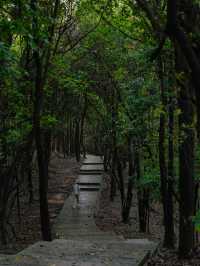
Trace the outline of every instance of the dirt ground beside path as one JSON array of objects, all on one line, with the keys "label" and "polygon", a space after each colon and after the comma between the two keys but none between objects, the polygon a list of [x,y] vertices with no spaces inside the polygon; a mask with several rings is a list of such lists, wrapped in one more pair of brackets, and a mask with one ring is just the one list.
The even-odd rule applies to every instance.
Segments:
[{"label": "dirt ground beside path", "polygon": [[109,176],[105,175],[104,178],[104,182],[100,198],[99,208],[97,212],[96,221],[97,225],[103,230],[108,231],[112,230],[117,234],[123,235],[126,238],[147,238],[159,242],[161,241],[161,237],[163,234],[163,228],[161,214],[162,214],[162,210],[160,205],[156,204],[153,207],[154,212],[151,213],[150,218],[150,234],[145,234],[139,233],[138,218],[137,198],[136,191],[133,191],[133,198],[131,211],[130,216],[130,222],[127,224],[122,223],[121,216],[121,201],[119,191],[118,191],[116,196],[114,202],[110,202],[110,198],[109,195],[110,191],[109,187]]},{"label": "dirt ground beside path", "polygon": [[[133,200],[130,217],[130,224],[123,224],[121,220],[121,202],[119,192],[115,198],[114,202],[110,202],[109,176],[105,174],[104,179],[104,183],[101,191],[101,195],[99,200],[99,204],[96,216],[96,223],[101,230],[108,231],[113,231],[117,234],[123,235],[126,238],[147,238],[156,242],[160,243],[158,250],[154,256],[147,262],[146,266],[200,266],[200,247],[192,254],[190,259],[186,260],[181,260],[178,258],[177,251],[172,251],[164,249],[161,246],[164,230],[162,222],[163,218],[162,212],[162,208],[161,204],[155,203],[152,204],[152,210],[150,216],[150,233],[143,234],[139,232],[138,223],[137,196],[134,190]],[[175,215],[176,226],[175,230],[178,231],[178,211]]]},{"label": "dirt ground beside path", "polygon": [[[38,182],[38,177],[35,171],[33,179],[34,195],[34,201],[30,206],[28,203],[27,196],[22,194],[20,198],[21,210],[21,216],[20,221],[16,208],[13,212],[12,216],[11,223],[15,231],[16,236],[12,238],[9,244],[5,247],[0,247],[0,253],[9,254],[13,254],[18,252],[22,250],[32,244],[36,242],[41,240],[40,225],[39,203]],[[53,224],[57,216],[63,205],[65,200],[69,195],[72,189],[73,184],[77,177],[79,172],[80,167],[80,163],[77,163],[74,158],[63,158],[62,154],[53,154],[49,167],[49,190],[48,194],[49,210],[50,215],[51,225]]]}]

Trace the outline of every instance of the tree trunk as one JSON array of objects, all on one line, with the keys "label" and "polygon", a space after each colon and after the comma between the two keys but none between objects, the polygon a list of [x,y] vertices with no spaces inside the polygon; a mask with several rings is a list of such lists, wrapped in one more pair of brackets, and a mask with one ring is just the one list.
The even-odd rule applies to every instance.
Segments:
[{"label": "tree trunk", "polygon": [[33,13],[33,31],[34,39],[38,47],[38,48],[34,50],[33,56],[35,64],[35,94],[34,101],[33,122],[34,136],[35,140],[37,155],[39,175],[39,184],[40,206],[40,212],[41,228],[43,240],[50,241],[51,239],[50,221],[49,217],[48,204],[47,194],[48,188],[48,171],[47,162],[45,159],[45,153],[43,149],[43,142],[40,120],[43,97],[43,90],[42,69],[42,65],[40,56],[39,52],[39,42],[37,36],[38,25],[37,16],[36,11],[37,13],[37,0],[31,0],[31,6]]},{"label": "tree trunk", "polygon": [[125,200],[124,200],[122,211],[122,215],[123,223],[128,223],[129,220],[131,207],[132,203],[133,194],[132,190],[133,192],[133,188],[134,182],[132,177],[131,179],[129,179],[127,192],[127,196]]},{"label": "tree trunk", "polygon": [[77,162],[80,162],[80,128],[79,121],[76,121],[75,130],[75,144],[74,142],[75,150],[76,158]]},{"label": "tree trunk", "polygon": [[40,124],[41,102],[42,98],[42,89],[41,70],[41,66],[40,62],[39,55],[36,51],[34,55],[36,63],[36,73],[35,90],[34,113],[33,118],[33,122],[35,141],[36,145],[38,165],[39,175],[39,183],[40,205],[40,210],[41,228],[43,240],[48,241],[52,240],[51,239],[51,235],[49,215],[48,206],[47,191],[48,193],[48,162],[47,157],[45,161],[45,152],[43,148],[42,135]]},{"label": "tree trunk", "polygon": [[[180,87],[179,97],[178,101],[181,112],[179,119],[180,136],[179,143],[179,169],[180,173],[179,179],[180,201],[180,215],[179,238],[179,253],[180,257],[188,257],[190,254],[194,246],[194,225],[192,219],[194,215],[195,206],[194,197],[194,143],[195,137],[193,125],[194,123],[194,113],[192,101],[190,94],[191,90],[192,91],[190,82],[185,82],[181,85],[179,81]],[[176,51],[176,67],[177,73],[185,73],[187,70],[187,66],[184,61],[182,54],[178,48]]]},{"label": "tree trunk", "polygon": [[70,150],[70,155],[73,155],[75,150],[74,147],[74,125],[72,120],[70,118],[70,125],[69,132],[69,136]]},{"label": "tree trunk", "polygon": [[116,179],[115,181],[116,173],[115,173],[117,154],[117,149],[116,144],[117,146],[116,139],[117,135],[116,129],[117,113],[116,96],[116,92],[115,88],[112,89],[111,104],[111,112],[112,130],[112,144],[111,157],[112,155],[111,162],[111,186],[110,197],[111,201],[114,201],[114,198],[116,194]]},{"label": "tree trunk", "polygon": [[[196,97],[197,115],[197,126],[199,132],[200,130],[200,77],[200,62],[197,53],[196,53],[191,41],[189,35],[192,31],[188,33],[186,33],[184,29],[181,28],[178,21],[178,15],[179,11],[183,13],[184,16],[185,10],[179,10],[180,2],[179,4],[177,0],[168,0],[167,5],[167,15],[168,13],[167,20],[167,33],[176,47],[177,43],[182,53],[182,56],[184,56],[191,71],[191,77],[193,85],[194,85]],[[191,17],[186,19],[188,20],[188,19],[192,20],[193,18]],[[186,4],[187,4],[191,1],[187,1]],[[187,5],[186,10],[188,7]]]},{"label": "tree trunk", "polygon": [[166,240],[166,247],[170,248],[174,248],[175,235],[174,230],[174,216],[173,218],[174,210],[173,201],[174,181],[174,138],[173,134],[174,130],[174,109],[172,99],[170,96],[169,108],[169,112],[168,131],[168,183],[167,181],[168,189],[167,205],[168,213],[168,219],[167,223],[168,231],[168,237]]},{"label": "tree trunk", "polygon": [[85,157],[86,159],[86,150],[84,140],[85,142],[84,135],[84,130],[85,120],[87,112],[88,106],[87,95],[87,91],[84,96],[84,106],[83,111],[81,117],[81,122],[80,137],[80,145],[82,149],[84,159]]},{"label": "tree trunk", "polygon": [[127,192],[126,198],[124,200],[122,207],[122,218],[124,223],[128,223],[129,219],[132,202],[133,194],[134,179],[135,171],[133,153],[133,145],[131,137],[129,135],[128,142],[128,149],[129,167],[129,176]]},{"label": "tree trunk", "polygon": [[[166,162],[165,136],[166,117],[166,105],[167,101],[166,100],[164,83],[163,68],[163,63],[161,58],[159,58],[158,65],[158,73],[160,81],[161,98],[161,102],[163,106],[165,113],[163,111],[160,115],[159,141],[159,162],[160,170],[161,188],[161,192],[163,208],[164,220],[164,230],[165,228],[164,237],[164,244],[163,242],[164,247],[171,248],[175,247],[174,246],[174,240],[173,219],[173,207],[172,198],[171,187],[170,187],[169,188],[168,177]],[[168,154],[174,156],[171,154],[172,150],[169,150],[170,154]],[[173,184],[170,181],[170,186]],[[171,142],[171,137],[170,140]]]},{"label": "tree trunk", "polygon": [[[139,220],[139,224],[140,232],[146,233],[148,228],[149,212],[149,196],[148,189],[144,188],[139,186],[138,189],[137,195],[138,201],[138,208]],[[139,182],[141,178],[141,162],[139,153],[138,150],[135,154],[135,164],[137,176],[137,180],[139,184]]]},{"label": "tree trunk", "polygon": [[119,188],[121,199],[122,205],[123,207],[123,203],[125,198],[125,194],[124,181],[123,177],[122,164],[118,155],[117,156],[117,169],[119,184]]}]

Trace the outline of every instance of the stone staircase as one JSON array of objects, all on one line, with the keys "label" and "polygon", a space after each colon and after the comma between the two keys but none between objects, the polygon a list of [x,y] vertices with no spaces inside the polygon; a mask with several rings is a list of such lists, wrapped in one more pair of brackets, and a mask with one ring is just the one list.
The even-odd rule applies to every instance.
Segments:
[{"label": "stone staircase", "polygon": [[59,215],[53,228],[53,235],[55,239],[51,242],[47,242],[41,241],[17,254],[12,256],[0,256],[0,266],[8,265],[13,266],[103,266],[107,265],[118,266],[138,266],[143,265],[148,256],[156,249],[156,244],[146,239],[134,239],[126,240],[121,236],[116,235],[114,232],[106,232],[102,231],[95,225],[94,214],[98,200],[98,196],[102,180],[103,165],[100,157],[88,155],[80,170],[80,174],[77,181],[80,187],[80,204],[79,208],[73,209],[74,196],[72,195],[67,199],[62,210]]}]

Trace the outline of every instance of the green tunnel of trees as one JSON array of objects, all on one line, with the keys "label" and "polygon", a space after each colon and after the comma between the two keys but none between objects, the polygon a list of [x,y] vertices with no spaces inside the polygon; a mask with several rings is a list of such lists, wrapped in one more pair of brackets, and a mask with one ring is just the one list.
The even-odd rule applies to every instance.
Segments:
[{"label": "green tunnel of trees", "polygon": [[[24,190],[28,196],[27,204],[31,204],[34,197],[32,187],[32,170],[37,164],[39,184],[41,227],[43,240],[51,240],[47,195],[48,189],[48,165],[52,150],[60,150],[67,156],[75,155],[78,162],[88,152],[103,155],[105,170],[109,172],[111,177],[110,200],[115,200],[116,190],[120,190],[121,200],[121,212],[124,223],[128,223],[134,188],[137,192],[140,232],[149,231],[149,216],[152,202],[157,201],[162,202],[164,231],[163,243],[166,248],[176,248],[176,238],[174,212],[178,205],[178,248],[180,257],[187,257],[198,242],[198,232],[200,225],[199,198],[200,149],[199,144],[200,122],[200,28],[200,1],[148,0],[109,0],[15,0],[0,1],[0,182],[0,239],[2,243],[7,243],[10,229],[9,223],[13,208],[19,205],[19,193]],[[123,171],[126,164],[129,169],[128,187],[125,186]]]}]

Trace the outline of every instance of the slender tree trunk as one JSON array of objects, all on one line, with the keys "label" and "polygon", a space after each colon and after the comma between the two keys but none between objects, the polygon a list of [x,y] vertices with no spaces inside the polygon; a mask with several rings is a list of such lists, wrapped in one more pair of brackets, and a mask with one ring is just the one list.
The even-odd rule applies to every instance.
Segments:
[{"label": "slender tree trunk", "polygon": [[34,114],[33,119],[34,133],[36,146],[38,163],[39,177],[39,183],[40,205],[40,210],[41,228],[43,240],[50,241],[51,239],[50,221],[49,217],[48,204],[47,194],[48,190],[48,162],[45,158],[45,152],[43,148],[42,133],[40,125],[41,102],[42,98],[42,88],[41,71],[41,67],[40,63],[39,54],[35,52],[36,68],[36,74],[35,91]]},{"label": "slender tree trunk", "polygon": [[133,176],[134,174],[134,170],[135,170],[134,166],[133,149],[133,145],[132,141],[133,142],[131,137],[129,135],[128,140],[128,162],[129,170],[128,168],[129,177]]},{"label": "slender tree trunk", "polygon": [[[180,5],[179,1],[175,0],[168,0],[167,3],[167,33],[171,39],[174,44],[175,48],[178,45],[182,53],[182,56],[184,56],[191,71],[192,82],[194,86],[195,90],[196,97],[197,115],[197,126],[199,133],[200,131],[200,77],[200,62],[197,53],[196,53],[189,36],[190,33],[186,33],[184,29],[181,28],[178,21],[178,13],[181,12],[184,14],[185,10],[179,10]],[[189,19],[193,19],[191,16]],[[186,5],[188,2],[187,0]]]},{"label": "slender tree trunk", "polygon": [[103,159],[104,171],[107,172],[108,168],[108,153],[109,151],[107,145],[105,145],[104,148],[104,154]]},{"label": "slender tree trunk", "polygon": [[[198,182],[195,186],[195,215],[196,215],[200,208],[199,199],[200,198],[199,195],[199,181],[196,182]],[[199,242],[199,233],[200,232],[196,231],[195,238],[195,244],[198,244]]]},{"label": "slender tree trunk", "polygon": [[85,157],[86,159],[86,152],[84,140],[84,127],[86,115],[88,106],[87,95],[87,91],[84,96],[84,106],[81,118],[81,122],[80,137],[80,145],[82,149],[84,159]]},{"label": "slender tree trunk", "polygon": [[115,181],[116,173],[115,173],[117,154],[117,149],[116,144],[117,146],[116,139],[116,133],[117,135],[116,128],[117,113],[116,98],[116,91],[114,87],[112,90],[111,102],[112,101],[111,111],[112,127],[112,149],[111,153],[112,157],[111,162],[111,186],[110,197],[111,201],[114,201],[114,198],[116,194],[116,179]]},{"label": "slender tree trunk", "polygon": [[32,204],[34,199],[33,189],[32,174],[32,164],[30,164],[30,168],[28,170],[28,184],[29,198],[29,204]]},{"label": "slender tree trunk", "polygon": [[80,127],[78,119],[76,122],[75,129],[75,144],[74,142],[75,150],[76,158],[77,162],[80,162]]},{"label": "slender tree trunk", "polygon": [[174,219],[173,215],[174,211],[173,201],[174,181],[174,138],[173,134],[174,130],[174,109],[172,99],[170,96],[169,109],[169,113],[168,132],[168,183],[168,196],[167,201],[168,217],[168,222],[167,220],[168,228],[168,239],[166,239],[166,246],[170,248],[174,248],[175,235],[174,230]]},{"label": "slender tree trunk", "polygon": [[132,204],[133,192],[133,190],[134,182],[132,177],[130,180],[129,178],[128,185],[127,194],[126,198],[123,203],[122,210],[122,215],[123,223],[128,223],[130,215],[130,212]]},{"label": "slender tree trunk", "polygon": [[122,205],[123,207],[123,203],[125,199],[125,193],[124,180],[123,175],[122,164],[118,155],[117,153],[117,170],[119,183],[119,187],[121,199]]},{"label": "slender tree trunk", "polygon": [[34,104],[33,119],[33,123],[34,135],[37,153],[38,166],[39,174],[39,184],[40,206],[40,210],[41,228],[43,240],[50,241],[51,239],[51,234],[49,214],[47,194],[48,190],[48,164],[46,159],[45,161],[45,153],[43,149],[43,140],[41,127],[40,122],[41,112],[43,97],[43,90],[42,69],[42,65],[40,56],[39,52],[39,42],[37,38],[38,23],[37,18],[37,0],[31,0],[31,6],[33,13],[33,29],[34,39],[38,47],[38,48],[34,50],[33,56],[35,64],[35,91]]},{"label": "slender tree trunk", "polygon": [[116,174],[115,170],[116,164],[116,155],[114,150],[114,154],[112,154],[111,170],[111,184],[110,199],[112,201],[114,201],[114,198],[116,194]]},{"label": "slender tree trunk", "polygon": [[74,154],[75,149],[74,148],[74,127],[73,122],[70,118],[70,130],[69,128],[70,135],[69,133],[70,139],[69,138],[70,147],[70,153],[71,155]]},{"label": "slender tree trunk", "polygon": [[[140,232],[142,232],[146,233],[148,229],[148,223],[149,217],[148,219],[149,213],[149,196],[148,189],[141,187],[139,187],[138,190],[137,194],[138,202],[138,208],[139,220],[139,224]],[[141,179],[141,161],[139,152],[137,151],[135,154],[135,161],[137,177],[138,183]]]},{"label": "slender tree trunk", "polygon": [[131,137],[129,135],[128,142],[128,150],[129,168],[129,178],[128,183],[127,194],[122,205],[122,218],[124,223],[128,223],[129,219],[132,202],[133,194],[134,179],[133,178],[135,174],[134,160],[133,155],[133,145]]},{"label": "slender tree trunk", "polygon": [[[161,189],[162,201],[163,205],[164,223],[165,232],[164,233],[164,241],[163,246],[169,248],[173,248],[174,246],[174,240],[173,219],[173,208],[171,188],[170,186],[172,185],[171,180],[168,184],[168,176],[166,162],[166,156],[165,139],[166,135],[165,131],[166,121],[165,115],[166,117],[166,112],[164,114],[163,111],[160,115],[160,119],[159,140],[159,163],[160,167]],[[158,65],[158,70],[160,82],[161,96],[161,101],[164,108],[164,112],[166,109],[165,107],[167,102],[166,100],[164,83],[163,68],[163,63],[161,58],[159,58]],[[171,142],[170,143],[170,148],[169,152],[170,152],[169,156],[173,156],[171,148]],[[170,170],[172,170],[171,167]],[[172,129],[171,127],[170,130]],[[170,140],[171,141],[171,137]]]},{"label": "slender tree trunk", "polygon": [[17,196],[16,194],[17,200],[17,210],[19,222],[20,225],[21,223],[21,209],[20,194],[20,189],[19,185],[20,187],[19,181],[17,168],[15,171],[15,175],[17,190]]},{"label": "slender tree trunk", "polygon": [[[180,173],[179,179],[180,201],[180,215],[179,238],[179,253],[180,257],[188,257],[190,254],[194,246],[194,225],[192,219],[195,213],[194,190],[194,143],[195,137],[193,125],[194,123],[194,113],[193,106],[190,94],[191,90],[192,91],[190,82],[185,82],[181,85],[179,81],[180,87],[179,97],[178,101],[181,112],[179,119],[180,136],[179,139],[179,169]],[[185,69],[187,72],[187,66],[184,61],[182,54],[178,48],[176,51],[176,67],[177,73],[185,73]]]},{"label": "slender tree trunk", "polygon": [[6,216],[6,207],[8,206],[4,205],[4,206],[2,205],[3,201],[1,198],[1,205],[3,206],[0,206],[0,218],[1,216],[0,223],[0,241],[3,245],[7,244],[6,231],[6,226],[5,222]]},{"label": "slender tree trunk", "polygon": [[66,150],[66,155],[69,156],[70,154],[70,142],[69,144],[70,140],[69,125],[69,118],[68,120],[67,128],[66,133],[66,137],[65,142],[66,148],[65,146]]}]

